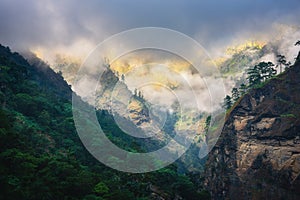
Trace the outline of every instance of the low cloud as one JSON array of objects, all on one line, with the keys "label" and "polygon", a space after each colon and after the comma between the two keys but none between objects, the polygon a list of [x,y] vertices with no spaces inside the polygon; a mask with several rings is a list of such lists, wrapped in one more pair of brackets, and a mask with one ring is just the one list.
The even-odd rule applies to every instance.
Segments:
[{"label": "low cloud", "polygon": [[[179,31],[193,38],[201,44],[213,58],[221,56],[229,45],[238,44],[248,39],[270,41],[277,53],[286,55],[289,61],[293,61],[298,50],[292,44],[300,38],[299,30],[300,8],[299,0],[288,0],[284,1],[274,0],[261,1],[257,0],[206,0],[202,1],[194,0],[189,1],[175,0],[168,0],[164,1],[158,0],[147,1],[133,0],[128,1],[120,0],[112,0],[108,1],[100,0],[83,1],[75,0],[56,1],[48,0],[41,1],[31,0],[20,1],[16,0],[1,0],[0,5],[0,43],[8,45],[14,50],[18,51],[31,50],[51,64],[55,64],[57,54],[78,58],[82,62],[97,45],[110,36],[125,30],[140,27],[163,27]],[[196,95],[200,96],[198,106],[204,110],[208,110],[207,101],[212,98],[218,101],[222,98],[221,86],[217,86],[215,77],[206,77],[206,81],[219,96],[213,97],[209,93],[205,92],[207,88],[202,80],[189,70],[185,69],[185,78],[191,83]],[[181,76],[177,76],[159,67],[155,67],[148,72],[165,75],[164,84],[172,84],[180,81]],[[174,97],[166,92],[165,98],[160,97],[154,87],[150,90],[145,90],[144,95],[166,104]],[[145,76],[135,76],[126,77],[130,88],[142,78],[145,82]],[[175,83],[174,89],[180,95],[188,98],[188,87],[177,87]],[[90,87],[91,82],[85,81],[79,91],[84,92],[86,87]],[[159,57],[148,58],[144,54],[144,59],[159,61]],[[272,59],[273,55],[268,55],[263,59]],[[233,85],[229,82],[224,85]],[[129,61],[128,66],[133,65]]]},{"label": "low cloud", "polygon": [[[248,0],[244,1],[234,0],[217,0],[193,1],[170,0],[162,1],[158,0],[146,1],[132,0],[128,1],[118,0],[105,1],[101,0],[82,1],[76,0],[57,1],[47,0],[43,1],[27,0],[22,1],[14,0],[2,0],[0,3],[0,42],[5,45],[8,45],[17,50],[24,49],[44,48],[51,51],[59,46],[64,47],[68,50],[79,40],[85,40],[94,45],[90,50],[106,38],[121,31],[127,30],[132,28],[150,26],[169,28],[182,32],[194,38],[210,51],[213,52],[221,46],[227,45],[237,39],[254,37],[258,32],[263,32],[269,29],[273,23],[290,24],[299,24],[300,12],[299,0],[276,1],[272,0],[259,1]],[[88,52],[82,52],[86,55]],[[76,48],[80,48],[79,44]]]}]

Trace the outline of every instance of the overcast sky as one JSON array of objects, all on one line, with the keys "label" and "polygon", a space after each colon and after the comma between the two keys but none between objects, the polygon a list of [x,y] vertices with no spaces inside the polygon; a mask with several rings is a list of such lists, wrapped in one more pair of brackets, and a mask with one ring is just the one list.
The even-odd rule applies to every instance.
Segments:
[{"label": "overcast sky", "polygon": [[[170,0],[54,0],[0,0],[0,44],[9,46],[14,51],[32,50],[38,56],[51,64],[56,64],[57,53],[84,60],[88,54],[98,44],[112,35],[129,29],[141,27],[160,27],[167,28],[182,32],[196,40],[207,50],[208,54],[217,57],[224,52],[224,48],[236,42],[261,38],[270,41],[280,31],[273,26],[282,27],[293,26],[285,36],[280,38],[283,42],[277,46],[291,61],[296,54],[294,50],[289,52],[289,49],[300,36],[300,0]],[[209,94],[204,98],[202,86],[193,75],[189,74],[188,79],[195,82],[196,86],[200,86],[196,93],[203,98],[197,98],[202,110],[209,110],[211,105],[207,106]],[[218,89],[214,88],[218,95],[213,97],[217,101],[221,102],[224,96]],[[177,91],[183,96],[187,97],[185,88]],[[87,91],[92,87],[83,85],[83,92]],[[213,81],[208,85],[221,86]],[[151,90],[149,94],[158,99]],[[91,85],[91,78],[87,81]],[[167,102],[163,98],[160,102]],[[169,75],[162,71],[162,74]],[[147,92],[143,92],[147,97]],[[230,82],[230,86],[234,84]]]},{"label": "overcast sky", "polygon": [[221,42],[237,37],[249,37],[257,32],[262,32],[268,29],[273,23],[282,23],[286,24],[299,25],[300,21],[300,0],[248,0],[191,0],[187,1],[181,0],[96,0],[83,1],[75,0],[44,0],[40,1],[34,0],[0,0],[0,44],[8,45],[14,49],[23,48],[30,48],[36,46],[51,47],[59,45],[70,45],[79,39],[84,38],[96,44],[113,34],[132,28],[150,26],[169,28],[182,32],[192,37],[205,46],[209,46],[214,43]]}]

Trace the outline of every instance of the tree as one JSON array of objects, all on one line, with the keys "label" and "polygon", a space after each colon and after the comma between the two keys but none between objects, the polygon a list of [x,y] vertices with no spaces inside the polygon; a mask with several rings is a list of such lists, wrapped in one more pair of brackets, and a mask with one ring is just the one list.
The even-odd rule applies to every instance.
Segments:
[{"label": "tree", "polygon": [[261,83],[274,76],[275,76],[277,71],[273,68],[274,64],[271,62],[260,62],[260,63],[249,69],[248,68],[247,75],[248,75],[247,79],[249,82],[249,87],[252,87]]},{"label": "tree", "polygon": [[101,182],[99,182],[94,188],[94,190],[96,193],[102,195],[100,194],[105,194],[109,192],[109,189],[105,183]]},{"label": "tree", "polygon": [[247,91],[247,86],[243,83],[242,83],[239,88],[239,91],[241,96],[245,94]]},{"label": "tree", "polygon": [[134,91],[134,96],[137,96],[138,94],[138,92],[136,88]]},{"label": "tree", "polygon": [[259,69],[262,81],[265,81],[271,78],[276,75],[277,71],[272,67],[275,65],[271,62],[260,62],[258,65],[258,69]]},{"label": "tree", "polygon": [[247,71],[247,79],[249,83],[249,87],[253,87],[255,85],[260,83],[261,81],[261,79],[259,71],[257,68],[257,66],[252,67],[254,68],[249,68]]},{"label": "tree", "polygon": [[204,127],[205,134],[206,134],[210,126],[211,120],[212,119],[210,114],[206,119],[205,124],[205,129]]},{"label": "tree", "polygon": [[116,71],[115,72],[116,77],[119,77],[119,73],[120,72]]},{"label": "tree", "polygon": [[110,67],[109,59],[106,57],[104,57],[103,62],[104,62],[104,66],[109,69]]},{"label": "tree", "polygon": [[[296,56],[296,61],[300,60],[300,50],[297,57]],[[295,46],[300,46],[300,40],[298,40],[295,44]]]},{"label": "tree", "polygon": [[141,91],[138,92],[138,97],[141,98],[143,98],[143,95]]},{"label": "tree", "polygon": [[232,94],[232,99],[234,102],[238,100],[240,96],[240,93],[237,88],[233,88],[231,92]]},{"label": "tree", "polygon": [[226,110],[230,109],[232,105],[232,101],[230,96],[229,95],[226,95],[225,99],[224,97],[224,105],[223,105]]},{"label": "tree", "polygon": [[287,62],[286,57],[283,55],[279,55],[281,54],[277,55],[277,63],[276,67],[279,67],[280,69],[280,73],[282,73],[282,66],[289,67],[291,63],[289,62]]}]

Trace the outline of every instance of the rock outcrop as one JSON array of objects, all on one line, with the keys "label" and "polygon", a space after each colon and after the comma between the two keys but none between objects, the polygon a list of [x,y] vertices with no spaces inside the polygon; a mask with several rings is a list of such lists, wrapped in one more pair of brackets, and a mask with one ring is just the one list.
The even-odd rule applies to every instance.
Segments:
[{"label": "rock outcrop", "polygon": [[282,74],[270,81],[260,88],[253,89],[236,103],[228,115],[220,137],[215,146],[209,154],[206,167],[206,179],[205,183],[207,188],[211,193],[213,199],[300,199],[300,94],[300,64],[299,60],[292,67]]}]

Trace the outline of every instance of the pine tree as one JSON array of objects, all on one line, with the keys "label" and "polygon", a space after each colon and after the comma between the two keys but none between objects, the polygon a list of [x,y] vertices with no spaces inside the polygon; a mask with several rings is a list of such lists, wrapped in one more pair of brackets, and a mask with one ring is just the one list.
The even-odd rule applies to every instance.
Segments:
[{"label": "pine tree", "polygon": [[140,90],[138,93],[138,97],[141,98],[143,98],[142,92]]},{"label": "pine tree", "polygon": [[211,124],[211,120],[212,118],[210,114],[206,119],[205,124],[204,132],[207,133]]},{"label": "pine tree", "polygon": [[232,101],[230,96],[229,95],[226,95],[225,99],[224,97],[224,103],[223,107],[227,110],[231,108],[232,104]]},{"label": "pine tree", "polygon": [[247,91],[247,86],[243,83],[242,83],[239,88],[239,91],[241,96],[245,94]]},{"label": "pine tree", "polygon": [[277,63],[276,67],[279,67],[280,69],[280,73],[282,73],[282,68],[284,65],[287,69],[291,64],[290,62],[287,62],[286,57],[283,55],[277,55]]},{"label": "pine tree", "polygon": [[247,79],[249,83],[249,87],[252,87],[257,84],[261,83],[261,77],[258,69],[257,66],[255,66],[253,67],[248,69],[247,72]]},{"label": "pine tree", "polygon": [[273,68],[274,64],[271,62],[260,62],[260,63],[249,69],[248,68],[247,75],[248,75],[247,79],[249,82],[249,87],[252,87],[259,84],[276,75],[277,71]]},{"label": "pine tree", "polygon": [[117,71],[115,71],[115,76],[118,77],[119,77],[119,72]]},{"label": "pine tree", "polygon": [[110,69],[110,65],[109,60],[107,57],[104,57],[103,63],[104,61],[104,66],[109,69]]},{"label": "pine tree", "polygon": [[134,96],[137,96],[138,94],[138,92],[136,88],[134,91]]},{"label": "pine tree", "polygon": [[258,69],[259,69],[262,81],[265,81],[276,75],[277,71],[273,68],[274,64],[271,62],[265,63],[267,62],[262,62],[258,64]]},{"label": "pine tree", "polygon": [[232,94],[232,100],[235,102],[239,99],[240,95],[240,93],[237,88],[233,88],[231,92]]}]

